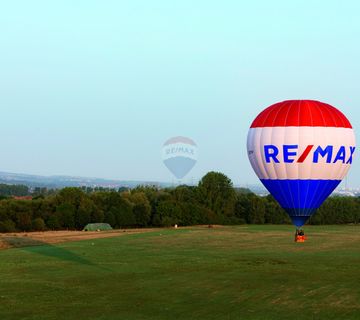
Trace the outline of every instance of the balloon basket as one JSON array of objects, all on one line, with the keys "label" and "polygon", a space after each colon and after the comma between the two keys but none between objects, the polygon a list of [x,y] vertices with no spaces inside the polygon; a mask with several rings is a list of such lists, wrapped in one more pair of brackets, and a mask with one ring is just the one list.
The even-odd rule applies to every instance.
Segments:
[{"label": "balloon basket", "polygon": [[298,236],[295,238],[295,242],[300,243],[304,243],[306,241],[306,237],[304,236]]}]

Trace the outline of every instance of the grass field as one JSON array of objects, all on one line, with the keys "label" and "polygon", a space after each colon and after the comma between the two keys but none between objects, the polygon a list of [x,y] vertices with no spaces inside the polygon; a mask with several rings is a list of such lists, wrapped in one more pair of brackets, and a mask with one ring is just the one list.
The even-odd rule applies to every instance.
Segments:
[{"label": "grass field", "polygon": [[238,226],[240,227],[198,228],[153,231],[149,233],[128,235],[119,237],[4,250],[0,251],[0,319],[125,319],[262,319],[360,319],[360,227],[352,226],[307,227],[308,241],[303,244],[293,243],[293,228],[289,226]]}]

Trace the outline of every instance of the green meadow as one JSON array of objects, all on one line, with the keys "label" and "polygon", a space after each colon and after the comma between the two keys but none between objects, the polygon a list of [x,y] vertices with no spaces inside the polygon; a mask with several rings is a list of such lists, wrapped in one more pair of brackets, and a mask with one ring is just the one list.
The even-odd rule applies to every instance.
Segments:
[{"label": "green meadow", "polygon": [[306,227],[308,242],[301,244],[293,242],[294,229],[290,226],[239,226],[233,227],[167,229],[141,234],[126,235],[114,238],[90,240],[51,245],[28,246],[0,251],[0,319],[107,319],[157,319],[208,319],[278,319],[360,319],[360,226],[338,226]]}]

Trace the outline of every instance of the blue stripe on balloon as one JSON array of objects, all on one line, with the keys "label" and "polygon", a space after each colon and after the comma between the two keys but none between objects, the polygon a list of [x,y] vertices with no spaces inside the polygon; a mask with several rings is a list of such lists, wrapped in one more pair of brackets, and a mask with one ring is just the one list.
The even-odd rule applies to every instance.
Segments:
[{"label": "blue stripe on balloon", "polygon": [[295,225],[301,227],[308,219],[321,205],[340,183],[341,180],[295,180],[279,180],[261,179],[263,184],[279,203],[287,212]]}]

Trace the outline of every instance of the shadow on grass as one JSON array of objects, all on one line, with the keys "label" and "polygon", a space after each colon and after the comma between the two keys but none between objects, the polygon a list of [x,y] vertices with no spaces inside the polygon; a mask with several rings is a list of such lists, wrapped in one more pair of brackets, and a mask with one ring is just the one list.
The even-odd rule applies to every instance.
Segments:
[{"label": "shadow on grass", "polygon": [[97,267],[103,269],[105,269],[84,258],[70,251],[60,247],[49,244],[45,242],[30,238],[24,237],[4,237],[0,240],[7,245],[7,248],[19,248],[24,251],[37,254],[44,256],[58,259],[63,261],[70,262],[82,265],[91,266]]}]

